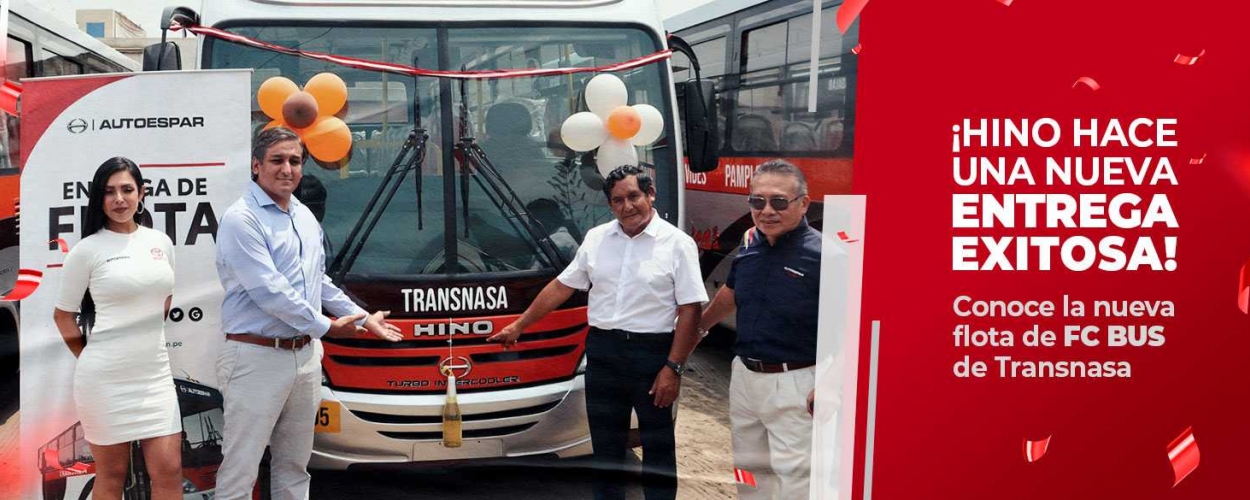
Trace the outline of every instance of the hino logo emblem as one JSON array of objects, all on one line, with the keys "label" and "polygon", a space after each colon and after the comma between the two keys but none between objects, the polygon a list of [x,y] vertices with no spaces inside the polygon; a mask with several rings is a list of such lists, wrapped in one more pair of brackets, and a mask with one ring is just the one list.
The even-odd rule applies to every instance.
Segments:
[{"label": "hino logo emblem", "polygon": [[[464,379],[470,373],[472,365],[468,358],[463,356],[450,356],[439,363],[439,371],[445,376],[449,374],[455,375],[459,379]],[[463,369],[463,373],[458,371]]]},{"label": "hino logo emblem", "polygon": [[67,126],[68,131],[72,133],[77,134],[81,133],[87,130],[88,126],[87,122],[81,118],[70,120]]}]

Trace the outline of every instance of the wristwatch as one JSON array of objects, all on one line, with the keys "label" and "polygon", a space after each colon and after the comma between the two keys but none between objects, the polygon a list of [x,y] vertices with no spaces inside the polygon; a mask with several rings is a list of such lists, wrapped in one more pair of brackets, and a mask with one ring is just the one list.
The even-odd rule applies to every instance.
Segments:
[{"label": "wristwatch", "polygon": [[687,369],[685,364],[680,363],[670,360],[666,360],[665,366],[666,366],[674,371],[677,376],[682,376]]}]

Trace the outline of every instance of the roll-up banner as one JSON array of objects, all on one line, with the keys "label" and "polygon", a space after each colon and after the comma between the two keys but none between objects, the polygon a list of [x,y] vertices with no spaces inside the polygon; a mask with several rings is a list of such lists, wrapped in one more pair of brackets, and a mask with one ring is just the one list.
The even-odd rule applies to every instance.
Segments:
[{"label": "roll-up banner", "polygon": [[24,80],[21,144],[24,160],[21,182],[20,281],[37,282],[37,288],[21,302],[21,467],[34,468],[24,473],[23,498],[78,498],[90,488],[95,465],[74,407],[72,384],[76,362],[53,322],[53,308],[62,277],[65,251],[80,242],[90,182],[96,169],[107,159],[121,155],[138,163],[144,176],[151,227],[165,233],[174,244],[176,281],[170,311],[165,323],[165,339],[178,394],[184,433],[183,449],[204,450],[206,460],[184,460],[184,466],[204,468],[204,474],[186,474],[191,487],[210,499],[220,450],[221,408],[215,373],[216,354],[222,341],[220,314],[222,293],[215,266],[215,237],[220,214],[241,195],[249,179],[250,118],[250,70],[229,70],[62,77]]}]

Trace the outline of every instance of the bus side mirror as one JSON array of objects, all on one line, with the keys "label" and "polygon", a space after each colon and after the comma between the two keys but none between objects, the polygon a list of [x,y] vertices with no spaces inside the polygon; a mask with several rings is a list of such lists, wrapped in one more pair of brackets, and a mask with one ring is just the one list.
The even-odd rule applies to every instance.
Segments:
[{"label": "bus side mirror", "polygon": [[718,167],[719,157],[719,137],[715,101],[716,97],[714,82],[702,80],[699,61],[692,47],[681,37],[669,34],[668,43],[673,51],[684,54],[695,74],[695,79],[677,85],[677,95],[685,145],[685,154],[689,170],[697,173],[714,171]]},{"label": "bus side mirror", "polygon": [[143,51],[143,60],[142,71],[152,71],[178,70],[182,69],[179,47],[173,42],[169,42],[157,43],[146,46]]},{"label": "bus side mirror", "polygon": [[679,101],[683,118],[683,137],[685,141],[685,152],[691,172],[712,172],[718,167],[719,157],[719,133],[715,102],[716,96],[713,82],[700,79],[682,83],[679,89]]},{"label": "bus side mirror", "polygon": [[160,23],[161,33],[161,42],[144,48],[143,57],[143,71],[181,70],[182,66],[179,49],[175,43],[167,41],[167,35],[175,22],[183,26],[194,26],[199,24],[200,20],[198,13],[188,7],[170,6],[163,10]]}]

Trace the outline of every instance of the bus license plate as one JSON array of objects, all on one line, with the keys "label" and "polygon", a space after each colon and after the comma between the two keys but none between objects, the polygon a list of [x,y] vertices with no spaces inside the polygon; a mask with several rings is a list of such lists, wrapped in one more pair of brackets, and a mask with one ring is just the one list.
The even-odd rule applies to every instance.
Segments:
[{"label": "bus license plate", "polygon": [[333,401],[327,401],[323,400],[318,410],[316,419],[315,432],[320,433],[340,433],[340,421],[341,407],[340,403]]}]

